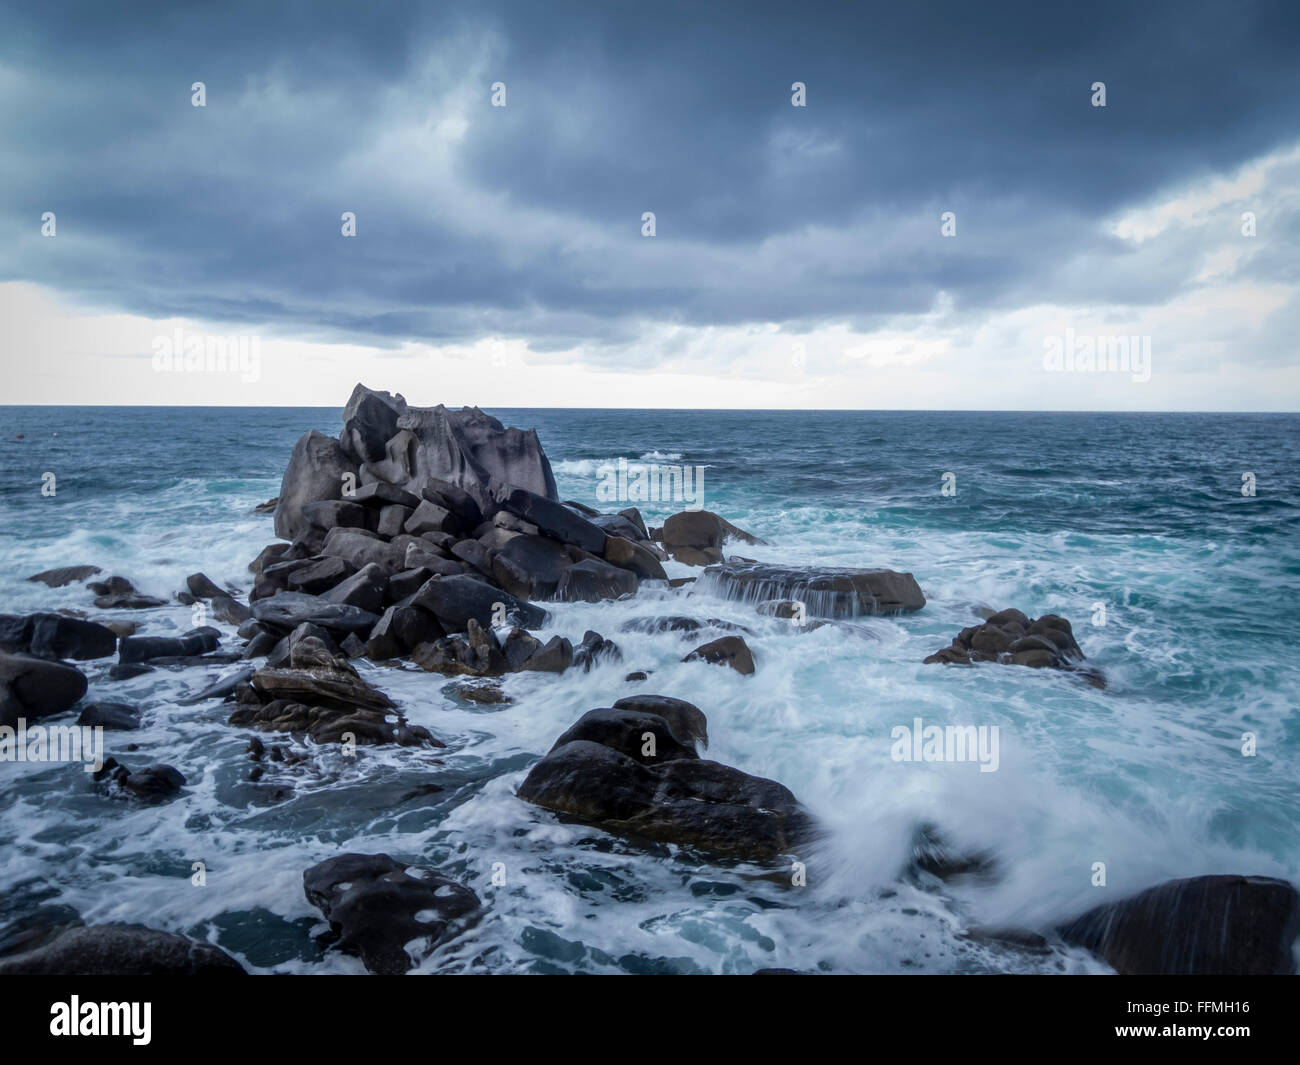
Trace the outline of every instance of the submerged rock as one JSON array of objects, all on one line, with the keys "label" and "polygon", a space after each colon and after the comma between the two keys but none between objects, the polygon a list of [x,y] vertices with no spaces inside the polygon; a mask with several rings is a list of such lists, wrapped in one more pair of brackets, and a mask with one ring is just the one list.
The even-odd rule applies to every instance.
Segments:
[{"label": "submerged rock", "polygon": [[84,705],[76,724],[87,727],[100,727],[111,730],[134,730],[139,728],[141,723],[139,711],[131,705],[113,702],[97,702]]},{"label": "submerged rock", "polygon": [[1098,954],[1119,973],[1127,975],[1278,975],[1294,973],[1293,943],[1300,932],[1300,896],[1290,882],[1266,877],[1214,875],[1171,881],[1124,900],[1101,906],[1056,929],[1063,940]]},{"label": "submerged rock", "polygon": [[107,758],[101,768],[93,774],[93,779],[98,782],[107,781],[111,791],[119,796],[133,798],[149,803],[157,803],[177,796],[186,783],[186,778],[173,766],[161,763],[148,766],[132,771],[112,758]]},{"label": "submerged rock", "polygon": [[72,583],[82,582],[103,572],[99,567],[91,565],[75,565],[77,566],[62,567],[46,570],[28,577],[26,581],[43,583],[52,588],[60,588]]},{"label": "submerged rock", "polygon": [[339,950],[359,957],[369,972],[393,976],[408,971],[416,963],[405,948],[413,942],[422,942],[426,951],[432,949],[480,909],[479,899],[471,889],[426,869],[411,867],[385,854],[368,855],[349,853],[325,861],[303,872],[304,891],[309,902],[321,910],[330,926]]},{"label": "submerged rock", "polygon": [[755,563],[729,562],[707,568],[697,581],[696,588],[703,592],[755,604],[770,600],[789,600],[804,603],[806,617],[833,619],[917,611],[925,606],[925,597],[912,574],[883,569],[789,567]]},{"label": "submerged rock", "polygon": [[111,576],[106,581],[92,582],[87,586],[95,596],[94,605],[102,609],[148,609],[167,605],[166,600],[139,593],[130,581],[120,576]]},{"label": "submerged rock", "polygon": [[245,975],[245,970],[235,959],[217,947],[176,934],[134,925],[99,925],[67,929],[48,942],[32,950],[0,959],[0,976],[212,976]]}]

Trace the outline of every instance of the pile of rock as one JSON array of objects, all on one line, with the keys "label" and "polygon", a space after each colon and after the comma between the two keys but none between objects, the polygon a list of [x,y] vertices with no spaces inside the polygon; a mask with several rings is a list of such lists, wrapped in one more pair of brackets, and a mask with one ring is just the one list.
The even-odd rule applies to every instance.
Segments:
[{"label": "pile of rock", "polygon": [[1019,610],[1012,608],[990,614],[982,624],[963,629],[954,639],[951,645],[925,658],[923,664],[971,665],[978,662],[997,662],[1037,668],[1048,668],[1078,672],[1096,686],[1104,686],[1104,680],[1099,672],[1081,664],[1086,656],[1075,640],[1070,622],[1059,615],[1047,614],[1033,620]]},{"label": "pile of rock", "polygon": [[689,702],[662,696],[642,695],[619,700],[613,707],[590,710],[558,739],[548,754],[534,766],[518,790],[520,799],[624,837],[685,845],[716,857],[768,862],[795,851],[812,840],[812,820],[790,791],[780,784],[698,756],[698,747],[708,742],[705,715]]},{"label": "pile of rock", "polygon": [[[533,648],[525,630],[540,628],[548,618],[538,601],[598,601],[634,595],[643,580],[666,580],[661,557],[635,508],[611,516],[558,500],[553,474],[535,432],[508,428],[477,409],[411,408],[402,397],[357,386],[348,404],[338,440],[313,431],[298,440],[285,472],[274,518],[276,534],[291,542],[269,545],[249,567],[257,579],[250,597],[252,621],[241,633],[262,651],[304,621],[325,629],[340,640],[343,651],[382,660],[410,655],[427,669],[487,675],[515,668],[550,669],[579,653],[558,643]],[[511,623],[516,627],[504,643],[491,633]]]},{"label": "pile of rock", "polygon": [[389,697],[362,679],[325,630],[304,622],[288,636],[286,658],[271,657],[263,667],[253,672],[248,682],[237,686],[234,694],[239,705],[228,721],[233,725],[307,735],[317,743],[396,744],[404,746],[445,746],[421,726],[408,724]]}]

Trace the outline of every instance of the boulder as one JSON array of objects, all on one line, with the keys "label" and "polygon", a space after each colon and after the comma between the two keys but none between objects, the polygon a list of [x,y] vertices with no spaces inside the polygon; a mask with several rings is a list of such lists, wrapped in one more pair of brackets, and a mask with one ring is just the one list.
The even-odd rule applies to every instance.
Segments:
[{"label": "boulder", "polygon": [[660,560],[644,545],[619,535],[608,535],[606,541],[605,560],[613,565],[630,571],[643,579],[668,580],[667,575]]},{"label": "boulder", "polygon": [[432,532],[453,532],[460,528],[460,521],[447,508],[423,499],[412,513],[403,526],[405,532],[417,536]]},{"label": "boulder", "polygon": [[614,708],[655,714],[666,720],[677,738],[683,743],[691,744],[696,748],[708,746],[707,719],[699,708],[684,700],[658,695],[646,694],[626,697],[614,702]]},{"label": "boulder", "polygon": [[87,727],[100,727],[110,730],[134,730],[139,728],[141,723],[139,711],[134,707],[127,704],[111,702],[97,702],[84,705],[76,724]]},{"label": "boulder", "polygon": [[365,654],[374,661],[386,660],[406,655],[423,643],[432,643],[442,639],[445,633],[433,615],[418,606],[396,604],[388,608],[371,631]]},{"label": "boulder", "polygon": [[307,504],[342,498],[344,475],[351,474],[355,479],[359,465],[343,450],[338,441],[313,429],[302,436],[295,445],[284,473],[274,518],[275,534],[284,540],[294,540],[312,527],[302,511]]},{"label": "boulder", "polygon": [[153,764],[137,770],[131,770],[117,762],[113,757],[104,761],[102,768],[94,773],[92,779],[98,782],[107,781],[111,794],[121,798],[131,798],[150,804],[162,802],[177,796],[186,783],[186,779],[175,767],[165,764]]},{"label": "boulder", "polygon": [[345,559],[334,557],[322,557],[318,560],[296,565],[295,569],[289,572],[285,582],[287,590],[312,595],[319,595],[333,588],[354,574],[357,568]]},{"label": "boulder", "polygon": [[432,578],[412,597],[411,604],[427,610],[437,618],[448,631],[465,631],[471,618],[486,627],[492,627],[504,613],[502,620],[512,618],[524,628],[533,629],[540,628],[548,618],[546,612],[535,605],[468,575]]},{"label": "boulder", "polygon": [[268,598],[259,600],[252,607],[254,617],[270,630],[286,634],[302,623],[310,623],[334,633],[344,634],[352,631],[366,635],[379,619],[378,615],[353,606],[333,603],[317,596],[291,592],[282,592]]},{"label": "boulder", "polygon": [[387,442],[397,433],[399,417],[406,411],[406,402],[402,396],[369,389],[358,382],[343,412],[343,426],[339,439],[342,450],[358,464],[377,462],[385,459]]},{"label": "boulder", "polygon": [[405,525],[415,512],[414,509],[400,504],[389,504],[379,510],[375,530],[381,537],[390,539],[402,533]]},{"label": "boulder", "polygon": [[521,534],[513,538],[493,554],[491,570],[497,584],[521,599],[538,600],[554,599],[565,572],[571,567],[572,563],[563,546],[550,538],[537,535]]},{"label": "boulder", "polygon": [[189,575],[186,579],[186,585],[191,595],[198,599],[209,599],[221,597],[229,597],[230,593],[220,587],[202,572]]},{"label": "boulder", "polygon": [[588,740],[575,740],[550,751],[529,773],[517,792],[523,800],[619,835],[687,846],[721,857],[768,862],[795,851],[811,839],[811,820],[792,794],[781,785],[711,761],[683,756],[648,766],[608,746]]},{"label": "boulder", "polygon": [[145,636],[133,636],[122,638],[119,647],[119,661],[123,663],[147,662],[154,659],[199,656],[215,651],[220,644],[220,633],[212,627],[203,627],[191,631],[179,637]]},{"label": "boulder", "polygon": [[322,594],[321,598],[329,602],[356,607],[373,614],[379,615],[383,610],[389,581],[387,571],[373,563],[363,567],[353,575]]},{"label": "boulder", "polygon": [[168,605],[165,600],[138,592],[130,581],[120,576],[111,576],[107,580],[89,583],[88,587],[95,596],[94,605],[101,609],[147,609]]},{"label": "boulder", "polygon": [[570,641],[557,635],[552,637],[546,644],[535,650],[519,668],[523,671],[531,671],[561,673],[570,667],[574,660],[574,651]]},{"label": "boulder", "polygon": [[413,511],[421,501],[419,496],[402,488],[384,481],[376,481],[364,485],[357,489],[348,497],[351,502],[362,504],[381,510],[389,506],[400,506]]},{"label": "boulder", "polygon": [[756,671],[752,654],[744,640],[738,636],[726,636],[702,645],[691,652],[683,658],[684,662],[702,660],[711,664],[721,664],[729,666],[743,675],[751,675]]},{"label": "boulder", "polygon": [[118,637],[109,627],[98,623],[51,613],[39,613],[30,615],[0,615],[0,650],[12,652],[26,652],[42,658],[86,660],[111,656],[116,649]]},{"label": "boulder", "polygon": [[334,528],[348,528],[375,531],[376,514],[368,508],[350,500],[334,499],[305,504],[302,508],[303,517],[312,529],[325,533]]},{"label": "boulder", "polygon": [[1247,976],[1292,974],[1295,970],[1293,944],[1300,931],[1300,894],[1285,880],[1254,876],[1212,875],[1167,882],[1127,899],[1099,906],[1056,930],[1064,941],[1096,953],[1121,974]]},{"label": "boulder", "polygon": [[603,555],[607,535],[600,528],[555,500],[521,488],[505,485],[496,492],[495,500],[500,507],[537,527],[540,532],[563,543],[575,545],[595,555]]},{"label": "boulder", "polygon": [[70,928],[35,949],[0,959],[0,976],[177,976],[181,977],[246,975],[241,965],[219,948],[172,933],[134,925],[98,925]]},{"label": "boulder", "polygon": [[102,572],[100,568],[92,565],[75,565],[77,566],[62,567],[46,570],[26,578],[27,581],[43,583],[52,588],[60,588],[72,583],[82,582]]},{"label": "boulder", "polygon": [[23,655],[0,652],[0,724],[16,728],[19,717],[30,721],[65,712],[86,694],[88,684],[86,677],[75,668],[61,663]]},{"label": "boulder", "polygon": [[393,976],[408,971],[415,963],[407,951],[408,944],[420,942],[424,950],[430,950],[479,911],[480,902],[474,892],[458,883],[426,869],[409,867],[385,854],[364,855],[349,852],[309,868],[302,877],[307,900],[321,910],[330,925],[338,950],[359,957],[369,972]]},{"label": "boulder", "polygon": [[590,710],[559,737],[551,749],[552,753],[570,742],[590,741],[609,747],[644,765],[652,765],[676,759],[698,757],[693,746],[681,742],[665,719],[661,715],[625,708],[603,708]]},{"label": "boulder", "polygon": [[601,662],[622,662],[622,653],[617,644],[593,630],[586,631],[580,644],[574,648],[572,665],[586,672]]},{"label": "boulder", "polygon": [[762,545],[765,541],[733,525],[715,513],[702,510],[680,512],[666,519],[661,531],[659,539],[666,549],[682,548],[715,549],[721,548],[728,540],[735,539],[746,543]]},{"label": "boulder", "polygon": [[842,568],[788,567],[754,563],[731,562],[709,567],[695,585],[702,592],[755,604],[769,600],[793,600],[804,604],[807,617],[832,619],[916,611],[925,606],[925,598],[912,574],[885,570]]},{"label": "boulder", "polygon": [[372,564],[381,566],[387,573],[393,573],[405,568],[404,552],[395,546],[364,530],[336,528],[327,533],[319,552],[326,556],[344,559],[358,570]]},{"label": "boulder", "polygon": [[597,602],[616,599],[636,593],[638,580],[634,573],[597,559],[587,559],[573,565],[564,571],[556,591],[556,598],[563,601]]}]

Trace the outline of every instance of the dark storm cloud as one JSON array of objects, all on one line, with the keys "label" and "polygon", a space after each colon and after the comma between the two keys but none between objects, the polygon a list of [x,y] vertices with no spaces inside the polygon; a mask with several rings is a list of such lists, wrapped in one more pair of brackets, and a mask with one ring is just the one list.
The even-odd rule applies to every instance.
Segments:
[{"label": "dark storm cloud", "polygon": [[[1118,209],[1294,142],[1300,134],[1300,17],[1291,4],[921,4],[518,4],[7,5],[0,33],[0,280],[36,280],[113,310],[264,323],[322,339],[345,334],[375,343],[470,340],[499,331],[526,338],[537,351],[633,341],[640,321],[707,324],[859,322],[928,309],[942,290],[965,312],[1050,301],[1162,302],[1188,283],[1185,260],[1135,264],[1131,249],[1099,228]],[[959,237],[939,238],[938,213],[957,211]],[[39,216],[57,212],[59,240],[40,240]],[[358,212],[358,238],[339,237],[340,211]],[[190,107],[191,82],[207,83],[208,108]],[[508,107],[489,106],[489,84],[506,82]],[[790,107],[791,82],[807,83],[808,107]],[[1107,83],[1108,107],[1089,106],[1090,84]],[[658,237],[640,236],[641,212],[656,212]]]}]

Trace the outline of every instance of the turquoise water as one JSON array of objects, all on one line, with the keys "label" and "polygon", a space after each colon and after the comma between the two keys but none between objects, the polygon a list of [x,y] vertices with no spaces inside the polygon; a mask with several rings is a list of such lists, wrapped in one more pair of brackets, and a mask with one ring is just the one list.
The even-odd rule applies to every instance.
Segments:
[{"label": "turquoise water", "polygon": [[[145,711],[144,730],[109,737],[110,755],[176,764],[191,783],[184,797],[161,808],[136,809],[101,796],[76,767],[0,765],[0,925],[74,911],[86,921],[136,920],[212,939],[260,971],[357,971],[359,962],[318,951],[310,934],[319,917],[301,895],[301,870],[341,850],[385,850],[460,877],[486,900],[484,920],[424,960],[424,971],[749,971],[762,965],[846,971],[1095,971],[1102,967],[1072,951],[1037,957],[973,945],[960,934],[974,924],[1039,926],[1172,877],[1220,871],[1300,877],[1300,668],[1294,651],[1300,581],[1297,415],[494,411],[505,423],[538,429],[564,497],[596,505],[602,467],[619,459],[704,467],[703,504],[769,541],[737,553],[775,562],[883,566],[914,572],[929,601],[922,613],[799,634],[738,604],[645,590],[633,604],[557,605],[551,630],[575,638],[590,626],[619,641],[626,661],[582,676],[509,678],[510,707],[468,707],[448,697],[440,676],[371,666],[366,674],[450,746],[440,752],[366,750],[355,760],[315,747],[304,762],[246,782],[245,731],[228,727],[220,704],[175,705],[210,675],[204,670],[156,673],[114,684],[91,662],[91,696],[134,702]],[[169,597],[195,569],[247,588],[246,564],[273,536],[269,519],[247,511],[274,494],[293,440],[309,428],[338,431],[337,409],[13,408],[0,408],[0,610],[73,608],[96,614],[83,588],[47,589],[21,579],[50,566],[92,562]],[[649,851],[555,819],[512,795],[529,766],[578,715],[637,690],[687,697],[709,715],[710,757],[786,783],[828,827],[826,840],[807,856],[809,886],[797,889],[677,853]],[[1070,677],[989,665],[967,670],[920,665],[987,607],[1063,613],[1109,686],[1099,691]],[[647,612],[726,617],[754,628],[755,677],[677,660],[693,645],[674,637],[618,633],[621,622]],[[998,725],[1002,752],[997,773],[966,764],[894,763],[890,729],[920,716],[928,723]],[[955,845],[996,855],[995,878],[942,885],[898,879],[918,822],[936,822]],[[152,632],[188,629],[190,611],[178,605],[140,614]],[[681,507],[641,504],[650,525]],[[191,863],[208,863],[208,886],[190,886]],[[632,668],[656,670],[647,684],[623,681]],[[55,497],[40,496],[43,473],[57,476]],[[1106,863],[1107,887],[1093,887],[1093,863]],[[1258,754],[1242,756],[1242,734],[1256,734]],[[508,870],[505,887],[490,882],[494,862]],[[1256,495],[1242,495],[1242,474],[1254,474]]]}]

